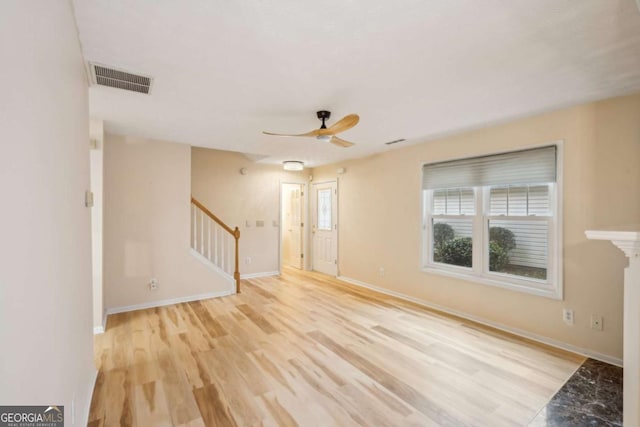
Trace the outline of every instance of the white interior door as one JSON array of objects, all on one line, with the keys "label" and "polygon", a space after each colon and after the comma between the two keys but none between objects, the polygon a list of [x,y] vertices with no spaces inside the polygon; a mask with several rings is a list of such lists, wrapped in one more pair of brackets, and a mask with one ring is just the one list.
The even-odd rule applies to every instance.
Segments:
[{"label": "white interior door", "polygon": [[302,269],[302,256],[303,252],[302,247],[302,206],[303,208],[302,199],[303,184],[283,184],[282,193],[283,231],[282,241],[283,243],[283,264]]},{"label": "white interior door", "polygon": [[312,216],[313,270],[334,276],[337,276],[337,229],[338,225],[337,208],[337,182],[331,182],[314,184],[312,198]]}]

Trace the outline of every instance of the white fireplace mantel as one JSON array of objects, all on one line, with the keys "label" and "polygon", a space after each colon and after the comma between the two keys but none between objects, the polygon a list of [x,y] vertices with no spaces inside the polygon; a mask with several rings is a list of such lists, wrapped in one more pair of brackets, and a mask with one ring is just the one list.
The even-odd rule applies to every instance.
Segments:
[{"label": "white fireplace mantel", "polygon": [[631,258],[640,256],[640,224],[623,227],[615,227],[599,230],[589,230],[585,232],[588,239],[595,240],[609,240],[620,249],[624,252],[627,257]]},{"label": "white fireplace mantel", "polygon": [[589,230],[585,232],[588,239],[595,240],[609,240],[622,251],[629,258],[629,266],[625,269],[624,278],[624,333],[623,338],[624,356],[624,378],[623,425],[628,426],[640,426],[640,224],[627,226],[607,228],[599,230]]}]

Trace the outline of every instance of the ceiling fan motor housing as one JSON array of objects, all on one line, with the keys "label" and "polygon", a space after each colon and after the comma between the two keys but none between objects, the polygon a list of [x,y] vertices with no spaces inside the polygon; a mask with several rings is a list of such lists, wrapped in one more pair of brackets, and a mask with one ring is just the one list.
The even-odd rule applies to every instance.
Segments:
[{"label": "ceiling fan motor housing", "polygon": [[317,115],[318,119],[322,120],[322,124],[320,129],[326,129],[325,120],[329,119],[332,112],[324,110],[319,110],[321,111],[317,111]]},{"label": "ceiling fan motor housing", "polygon": [[317,111],[317,115],[318,119],[322,120],[325,119],[329,119],[331,114],[331,112],[330,111],[322,110],[321,111]]}]

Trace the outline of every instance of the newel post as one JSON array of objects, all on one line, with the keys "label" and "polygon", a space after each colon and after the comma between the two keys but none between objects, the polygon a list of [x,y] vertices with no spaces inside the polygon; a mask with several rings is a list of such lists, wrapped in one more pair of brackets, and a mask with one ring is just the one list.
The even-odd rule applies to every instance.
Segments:
[{"label": "newel post", "polygon": [[234,278],[236,282],[236,293],[240,293],[240,283],[239,260],[239,245],[240,231],[238,227],[236,226],[233,233],[235,240],[235,265]]}]

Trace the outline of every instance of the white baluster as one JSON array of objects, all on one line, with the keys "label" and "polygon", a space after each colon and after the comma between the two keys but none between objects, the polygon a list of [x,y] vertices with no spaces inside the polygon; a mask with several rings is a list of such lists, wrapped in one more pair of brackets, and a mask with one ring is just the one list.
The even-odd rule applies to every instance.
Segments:
[{"label": "white baluster", "polygon": [[219,234],[219,226],[216,224],[214,228],[214,264],[217,265],[218,261],[218,256]]},{"label": "white baluster", "polygon": [[200,225],[201,211],[198,209],[196,213],[196,243],[195,241],[196,246],[195,248],[199,253],[200,249],[200,244],[199,240],[200,232]]},{"label": "white baluster", "polygon": [[227,246],[227,253],[230,255],[227,259],[227,272],[228,274],[233,276],[232,272],[231,267],[233,264],[233,251],[231,247],[231,242],[234,240],[230,239],[229,238],[229,243]]},{"label": "white baluster", "polygon": [[200,216],[200,253],[204,255],[204,212],[200,210],[201,215]]},{"label": "white baluster", "polygon": [[224,270],[225,260],[225,255],[226,257],[225,250],[226,238],[227,236],[225,232],[221,232],[221,258],[219,267]]},{"label": "white baluster", "polygon": [[211,259],[211,226],[212,220],[208,218],[207,219],[207,257],[210,261]]},{"label": "white baluster", "polygon": [[192,213],[191,220],[192,236],[191,247],[196,250],[196,207],[192,203],[191,207]]},{"label": "white baluster", "polygon": [[229,275],[233,276],[233,266],[232,268],[233,262],[233,243],[231,242],[235,241],[229,235],[229,242],[227,245],[227,254],[229,255],[227,258],[227,273],[229,273]]}]

